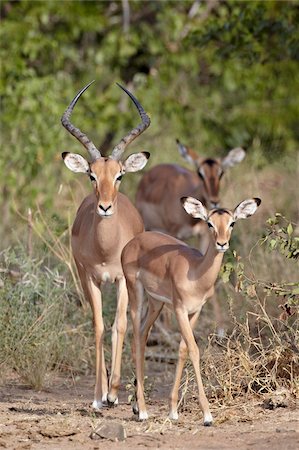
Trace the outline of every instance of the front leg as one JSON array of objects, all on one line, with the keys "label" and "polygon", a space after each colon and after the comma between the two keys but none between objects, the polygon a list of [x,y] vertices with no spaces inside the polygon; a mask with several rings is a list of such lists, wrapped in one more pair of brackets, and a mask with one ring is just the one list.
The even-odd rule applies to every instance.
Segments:
[{"label": "front leg", "polygon": [[210,426],[213,421],[212,416],[210,412],[209,405],[207,398],[204,391],[200,370],[200,360],[199,349],[194,338],[193,332],[189,320],[187,312],[183,306],[176,306],[175,311],[178,322],[182,336],[188,349],[190,359],[193,365],[194,370],[197,382],[200,406],[202,410],[204,418],[204,426]]},{"label": "front leg", "polygon": [[115,320],[112,329],[112,361],[111,374],[109,386],[108,402],[109,406],[118,405],[118,400],[117,396],[120,384],[121,368],[121,362],[124,338],[127,327],[127,314],[128,296],[125,278],[123,277],[118,281],[117,290],[117,307]]},{"label": "front leg", "polygon": [[93,313],[93,317],[95,334],[96,362],[96,380],[95,387],[94,400],[92,405],[94,409],[100,409],[107,400],[108,388],[107,374],[106,369],[104,355],[104,325],[102,313],[102,297],[100,289],[91,279],[88,284],[90,292],[90,300]]},{"label": "front leg", "polygon": [[92,277],[88,275],[81,264],[75,259],[75,260],[85,297],[89,302],[91,306],[93,315],[93,321],[95,336],[96,362],[96,378],[94,400],[92,404],[93,408],[98,409],[102,407],[103,403],[107,403],[108,385],[107,374],[105,365],[103,341],[104,337],[104,326],[102,314],[102,295],[99,286],[94,281]]}]

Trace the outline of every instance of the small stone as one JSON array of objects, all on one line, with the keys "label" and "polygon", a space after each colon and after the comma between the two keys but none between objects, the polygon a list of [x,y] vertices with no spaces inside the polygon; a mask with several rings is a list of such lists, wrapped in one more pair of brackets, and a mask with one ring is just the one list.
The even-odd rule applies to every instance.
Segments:
[{"label": "small stone", "polygon": [[126,433],[124,428],[122,424],[116,423],[106,422],[102,422],[100,426],[94,431],[90,434],[90,438],[94,440],[103,439],[107,439],[113,441],[122,441],[126,439]]},{"label": "small stone", "polygon": [[268,409],[272,410],[281,407],[285,408],[289,406],[291,397],[290,393],[287,389],[283,388],[282,388],[275,391],[269,395],[268,396],[263,402],[263,408]]}]

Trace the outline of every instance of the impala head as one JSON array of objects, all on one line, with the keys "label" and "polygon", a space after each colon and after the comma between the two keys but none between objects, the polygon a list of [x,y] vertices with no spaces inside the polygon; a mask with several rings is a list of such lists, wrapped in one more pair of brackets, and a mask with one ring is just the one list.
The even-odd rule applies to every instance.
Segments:
[{"label": "impala head", "polygon": [[197,153],[190,148],[186,147],[177,140],[178,149],[180,153],[186,161],[194,165],[201,180],[202,180],[205,192],[206,204],[212,208],[218,207],[219,203],[219,197],[220,181],[226,169],[235,165],[243,160],[245,156],[245,151],[241,148],[232,149],[223,159],[205,158],[200,157]]},{"label": "impala head", "polygon": [[61,121],[64,127],[85,147],[89,154],[91,161],[89,162],[84,158],[81,155],[67,152],[61,153],[66,165],[71,171],[85,173],[90,177],[97,199],[97,208],[96,212],[102,217],[110,217],[115,211],[117,193],[123,175],[128,172],[135,172],[140,170],[145,166],[150,155],[147,151],[130,155],[125,161],[121,161],[120,159],[127,146],[147,128],[150,126],[150,119],[136,98],[126,89],[118,84],[119,87],[124,90],[134,103],[142,120],[140,124],[124,137],[121,140],[118,145],[114,147],[110,157],[103,157],[100,152],[88,137],[77,128],[70,123],[70,117],[74,107],[82,94],[93,82],[91,82],[80,91],[74,98],[63,115]]},{"label": "impala head", "polygon": [[192,197],[183,197],[181,200],[183,206],[187,213],[191,215],[192,217],[200,219],[206,222],[211,232],[215,242],[215,247],[218,252],[225,252],[229,247],[229,243],[233,227],[237,220],[247,218],[253,215],[262,201],[258,198],[247,199],[241,202],[233,211],[223,208],[213,209],[208,211],[200,201]]}]

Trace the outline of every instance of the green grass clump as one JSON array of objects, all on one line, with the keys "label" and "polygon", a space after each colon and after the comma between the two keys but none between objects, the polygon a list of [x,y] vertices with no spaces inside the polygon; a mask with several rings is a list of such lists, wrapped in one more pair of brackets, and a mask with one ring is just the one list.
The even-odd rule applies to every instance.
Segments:
[{"label": "green grass clump", "polygon": [[58,265],[53,269],[45,257],[39,258],[28,257],[22,246],[14,249],[10,248],[1,253],[0,322],[0,363],[3,369],[13,370],[27,383],[38,390],[44,385],[47,374],[56,369],[62,370],[66,368],[76,372],[84,370],[87,364],[88,351],[92,334],[92,328],[88,309],[84,310],[78,304],[78,300],[72,290],[72,284],[66,281],[65,276]]}]

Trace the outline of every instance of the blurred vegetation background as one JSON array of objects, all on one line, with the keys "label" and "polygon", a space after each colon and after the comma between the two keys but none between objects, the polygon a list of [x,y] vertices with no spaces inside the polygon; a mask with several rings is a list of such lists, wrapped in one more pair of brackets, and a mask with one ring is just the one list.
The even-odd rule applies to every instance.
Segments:
[{"label": "blurred vegetation background", "polygon": [[[298,263],[293,256],[287,260],[278,250],[281,228],[272,239],[270,255],[254,243],[267,234],[265,224],[267,218],[278,212],[287,217],[283,245],[299,247],[294,235],[298,235],[299,203],[298,187],[299,167],[299,28],[299,4],[292,1],[222,1],[218,0],[154,1],[107,1],[1,0],[1,114],[0,211],[1,261],[0,298],[3,302],[3,321],[25,312],[24,302],[35,308],[23,322],[23,338],[19,337],[20,325],[17,320],[2,328],[2,356],[25,367],[37,365],[24,363],[12,345],[12,341],[22,339],[32,345],[32,357],[52,352],[46,347],[39,352],[35,351],[43,333],[45,346],[53,343],[53,353],[57,352],[57,342],[46,337],[56,324],[62,348],[60,357],[45,362],[44,372],[65,360],[66,347],[82,348],[77,357],[85,367],[89,365],[86,361],[86,323],[90,323],[84,314],[73,315],[73,298],[80,299],[80,290],[73,267],[69,244],[69,229],[81,200],[90,190],[90,183],[86,177],[68,172],[61,159],[61,151],[79,152],[86,157],[84,148],[61,127],[60,118],[75,93],[91,80],[97,80],[80,100],[73,114],[73,123],[82,129],[107,155],[124,134],[140,121],[135,108],[115,83],[120,82],[133,92],[152,118],[151,127],[130,146],[129,153],[145,149],[152,154],[147,168],[162,162],[175,162],[185,165],[178,154],[175,142],[176,137],[204,156],[223,156],[233,147],[243,147],[247,153],[246,160],[225,175],[222,186],[222,204],[230,208],[251,195],[262,198],[263,203],[256,217],[239,225],[234,235],[233,245],[244,258],[249,254],[250,281],[256,286],[260,279],[277,283],[298,282]],[[126,176],[120,188],[133,199],[140,174]],[[33,249],[8,251],[4,249],[17,243],[27,245],[33,229],[35,238]],[[41,320],[51,308],[55,308],[54,323]],[[241,300],[237,305],[242,315],[249,306]],[[235,264],[233,254],[226,256],[227,264]],[[66,296],[71,306],[61,311],[61,303],[67,304]],[[55,307],[42,299],[51,296]],[[291,233],[287,233],[287,224],[293,222]],[[266,296],[276,295],[274,289],[270,289]],[[106,314],[113,318],[107,302]],[[26,282],[29,290],[23,290],[24,276]],[[34,341],[32,333],[36,328],[38,332]],[[63,332],[63,323],[71,324]],[[43,383],[39,377],[35,384],[39,386]],[[39,323],[48,325],[40,331]],[[28,214],[28,208],[32,209],[32,219]],[[71,345],[71,336],[77,336]],[[212,314],[207,306],[207,316]]]},{"label": "blurred vegetation background", "polygon": [[[61,160],[61,152],[67,150],[84,153],[84,149],[61,126],[60,117],[75,93],[92,79],[97,81],[84,95],[74,113],[73,120],[102,150],[110,152],[114,145],[138,120],[137,112],[115,83],[121,82],[132,90],[152,117],[152,126],[129,150],[145,147],[151,154],[151,164],[180,160],[175,145],[176,136],[202,154],[221,155],[234,146],[243,146],[247,151],[251,166],[256,171],[276,162],[292,172],[296,169],[299,137],[298,116],[299,94],[298,70],[299,48],[298,30],[299,8],[297,2],[263,1],[136,1],[5,1],[1,2],[2,23],[1,28],[1,135],[0,198],[2,244],[11,242],[18,218],[16,211],[24,214],[29,206],[35,208],[37,202],[43,207],[47,215],[66,224],[66,201],[71,195],[68,189],[79,191],[77,183],[88,184],[86,180],[68,173]],[[122,185],[132,196],[136,185],[136,176]],[[296,207],[288,204],[293,214]]]}]

